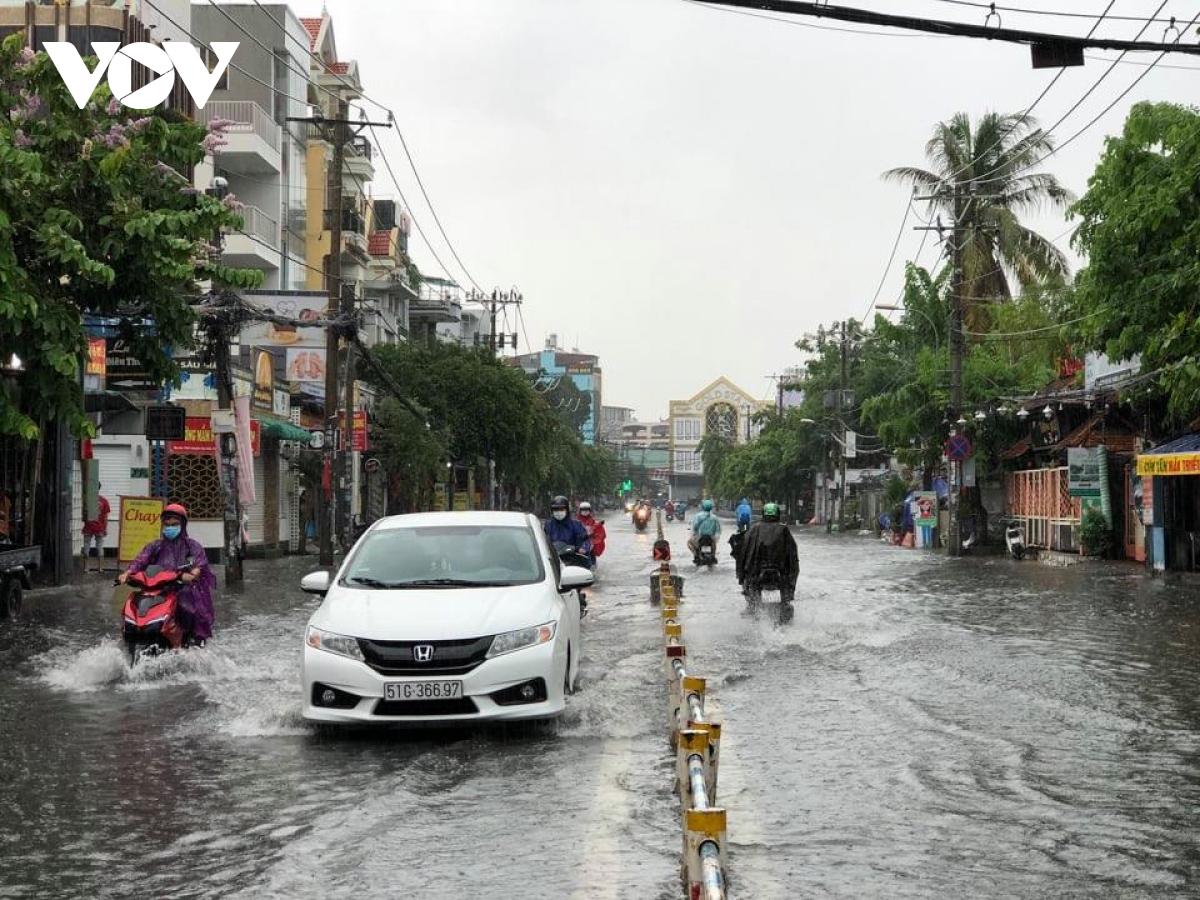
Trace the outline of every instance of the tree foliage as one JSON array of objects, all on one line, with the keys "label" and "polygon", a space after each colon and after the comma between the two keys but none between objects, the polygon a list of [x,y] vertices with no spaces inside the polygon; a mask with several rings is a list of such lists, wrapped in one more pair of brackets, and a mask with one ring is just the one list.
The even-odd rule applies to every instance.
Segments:
[{"label": "tree foliage", "polygon": [[930,209],[945,215],[947,227],[959,218],[964,228],[963,273],[966,322],[977,331],[986,329],[991,304],[1012,298],[1009,276],[1024,288],[1046,279],[1064,280],[1068,271],[1066,256],[1049,240],[1021,224],[1020,215],[1047,205],[1064,209],[1074,198],[1051,174],[1031,171],[1054,146],[1050,135],[1038,127],[1036,119],[1024,114],[985,113],[973,125],[968,114],[959,112],[949,121],[938,123],[925,149],[932,168],[902,167],[886,172],[884,178],[904,182],[932,197]]},{"label": "tree foliage", "polygon": [[392,402],[381,403],[377,432],[380,451],[400,481],[406,507],[420,508],[434,483],[443,479],[447,462],[479,468],[481,477],[486,459],[495,460],[497,478],[511,500],[522,499],[527,505],[539,503],[553,494],[591,495],[612,491],[618,479],[618,461],[608,450],[583,445],[576,431],[563,422],[521,370],[511,367],[485,349],[440,342],[375,347],[372,354],[389,375],[388,383],[403,386],[408,398],[426,410],[426,422]]},{"label": "tree foliage", "polygon": [[1089,260],[1078,276],[1071,302],[1083,346],[1104,352],[1115,361],[1141,354],[1144,369],[1162,370],[1160,383],[1167,396],[1171,413],[1187,419],[1200,409],[1200,195],[1200,111],[1171,103],[1140,103],[1131,110],[1120,136],[1110,137],[1085,194],[1071,210],[1082,220],[1073,243]]},{"label": "tree foliage", "polygon": [[217,230],[241,225],[234,211],[214,198],[181,193],[186,173],[205,156],[206,129],[163,112],[134,116],[113,101],[107,85],[101,86],[85,109],[79,109],[47,56],[24,49],[20,36],[10,36],[0,48],[0,156],[0,359],[7,365],[14,353],[20,360],[19,395],[0,391],[0,433],[35,438],[42,422],[61,418],[78,434],[91,428],[83,410],[79,368],[87,347],[82,326],[87,315],[118,321],[122,336],[150,374],[166,382],[177,374],[167,349],[191,344],[196,316],[191,304],[201,279],[233,286],[256,287],[261,274],[219,266],[208,251]]}]

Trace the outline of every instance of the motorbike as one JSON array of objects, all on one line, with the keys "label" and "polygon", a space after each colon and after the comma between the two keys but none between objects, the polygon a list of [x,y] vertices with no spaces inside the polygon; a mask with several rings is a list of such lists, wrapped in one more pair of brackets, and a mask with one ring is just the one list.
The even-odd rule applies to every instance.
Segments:
[{"label": "motorbike", "polygon": [[717,563],[715,541],[710,535],[703,535],[698,538],[697,545],[698,549],[695,563],[699,566],[705,566],[710,568]]},{"label": "motorbike", "polygon": [[131,666],[135,666],[146,658],[183,647],[187,636],[178,620],[178,595],[183,583],[181,579],[187,569],[163,569],[155,572],[143,571],[128,576],[126,585],[135,588],[126,598],[122,609],[123,629],[122,636],[127,659]]},{"label": "motorbike", "polygon": [[[595,561],[593,557],[579,548],[561,541],[554,541],[554,549],[560,560],[564,565],[577,566],[593,570],[595,566]],[[580,619],[587,615],[587,600],[582,590],[577,590],[580,607]]]},{"label": "motorbike", "polygon": [[783,574],[778,567],[769,566],[761,568],[755,575],[747,577],[746,600],[752,606],[756,606],[762,603],[764,591],[778,592],[780,605],[791,605],[793,598],[785,590]]},{"label": "motorbike", "polygon": [[1026,552],[1021,525],[1018,519],[1006,519],[1003,523],[1006,547],[1009,554],[1016,560],[1022,560]]},{"label": "motorbike", "polygon": [[649,507],[642,506],[635,509],[632,516],[635,529],[640,532],[645,531],[649,523],[651,514]]}]

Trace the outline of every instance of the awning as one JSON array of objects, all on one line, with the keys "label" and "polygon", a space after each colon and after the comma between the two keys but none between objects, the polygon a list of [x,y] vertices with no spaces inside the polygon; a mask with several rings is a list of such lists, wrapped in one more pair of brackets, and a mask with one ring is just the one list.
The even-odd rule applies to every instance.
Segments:
[{"label": "awning", "polygon": [[96,412],[135,411],[140,408],[121,392],[104,390],[106,391],[85,392],[83,395],[85,412],[92,413]]},{"label": "awning", "polygon": [[1138,475],[1159,476],[1177,476],[1200,475],[1200,434],[1189,434],[1171,441],[1138,455],[1137,462],[1137,471]]},{"label": "awning", "polygon": [[307,447],[310,443],[313,434],[307,430],[287,422],[271,419],[260,419],[261,432],[264,437],[268,437],[283,441],[296,441]]}]

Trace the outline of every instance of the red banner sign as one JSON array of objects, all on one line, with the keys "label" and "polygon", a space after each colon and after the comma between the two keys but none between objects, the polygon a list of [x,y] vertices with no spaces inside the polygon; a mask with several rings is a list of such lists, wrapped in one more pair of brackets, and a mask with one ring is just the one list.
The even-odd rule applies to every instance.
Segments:
[{"label": "red banner sign", "polygon": [[[367,415],[365,410],[358,409],[353,414],[353,428],[351,449],[355,451],[364,452],[368,449],[367,434]],[[344,430],[345,413],[339,413],[339,429]]]},{"label": "red banner sign", "polygon": [[88,355],[84,373],[88,375],[105,376],[106,372],[106,338],[99,337],[88,338]]},{"label": "red banner sign", "polygon": [[[211,419],[207,417],[186,417],[185,422],[185,440],[167,442],[168,452],[174,454],[198,454],[202,455],[215,454],[216,450],[211,424]],[[253,455],[259,455],[260,447],[260,422],[253,418],[250,423],[251,431],[251,446]]]}]

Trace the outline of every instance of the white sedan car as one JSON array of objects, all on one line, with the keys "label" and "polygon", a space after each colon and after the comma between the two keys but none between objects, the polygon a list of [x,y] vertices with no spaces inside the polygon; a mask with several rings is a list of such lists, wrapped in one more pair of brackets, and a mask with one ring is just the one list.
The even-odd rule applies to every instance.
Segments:
[{"label": "white sedan car", "polygon": [[580,652],[580,589],[593,583],[590,570],[562,565],[535,516],[513,512],[433,512],[379,519],[360,539],[335,575],[322,571],[304,576],[302,590],[325,597],[308,622],[302,660],[303,717],[321,724],[439,722],[549,718],[560,714],[577,681]]}]

